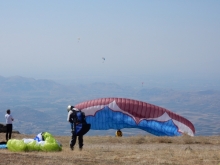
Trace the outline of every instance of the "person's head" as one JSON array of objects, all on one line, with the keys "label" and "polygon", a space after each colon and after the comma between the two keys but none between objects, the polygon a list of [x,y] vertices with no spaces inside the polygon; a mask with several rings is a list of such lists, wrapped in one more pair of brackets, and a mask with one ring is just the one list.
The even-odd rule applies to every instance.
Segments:
[{"label": "person's head", "polygon": [[74,106],[70,105],[69,106],[68,104],[67,109],[68,112],[74,108]]},{"label": "person's head", "polygon": [[9,114],[10,114],[10,109],[7,109],[6,113]]}]

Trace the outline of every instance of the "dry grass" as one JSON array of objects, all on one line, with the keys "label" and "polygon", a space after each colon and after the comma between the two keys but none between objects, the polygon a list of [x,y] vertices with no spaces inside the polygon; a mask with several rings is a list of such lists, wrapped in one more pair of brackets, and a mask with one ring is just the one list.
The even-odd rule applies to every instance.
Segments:
[{"label": "dry grass", "polygon": [[[206,137],[202,136],[192,137],[186,135],[179,137],[165,137],[145,136],[123,137],[99,136],[84,136],[84,146],[83,151],[79,151],[78,146],[75,146],[75,151],[70,151],[69,144],[70,137],[66,136],[54,136],[63,146],[63,150],[60,152],[11,152],[5,149],[0,149],[0,165],[22,165],[26,164],[31,165],[39,164],[50,165],[52,164],[61,165],[75,164],[80,165],[91,165],[95,164],[102,165],[117,165],[115,164],[130,165],[134,164],[141,165],[191,165],[220,165],[220,136],[212,136]],[[19,139],[26,138],[34,138],[36,135],[29,135],[13,134],[13,138]],[[4,141],[5,134],[0,133],[0,138]]]}]

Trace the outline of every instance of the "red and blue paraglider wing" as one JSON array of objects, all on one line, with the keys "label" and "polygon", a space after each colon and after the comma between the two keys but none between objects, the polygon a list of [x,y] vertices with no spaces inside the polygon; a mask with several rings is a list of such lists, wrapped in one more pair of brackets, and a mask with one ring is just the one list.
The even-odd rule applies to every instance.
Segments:
[{"label": "red and blue paraglider wing", "polygon": [[75,107],[79,109],[85,113],[87,122],[91,124],[91,129],[98,130],[103,130],[114,129],[119,130],[125,128],[138,128],[146,131],[157,136],[178,136],[184,133],[194,137],[195,132],[195,128],[191,122],[183,117],[164,108],[151,104],[140,101],[130,99],[122,98],[101,98],[98,99],[87,101],[77,104]]}]

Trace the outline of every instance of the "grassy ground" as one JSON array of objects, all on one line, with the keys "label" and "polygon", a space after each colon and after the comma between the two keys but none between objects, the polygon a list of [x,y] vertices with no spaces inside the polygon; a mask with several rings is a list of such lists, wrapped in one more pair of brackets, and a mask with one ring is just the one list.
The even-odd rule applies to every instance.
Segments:
[{"label": "grassy ground", "polygon": [[[76,144],[74,151],[69,150],[69,143],[70,137],[66,136],[55,136],[56,139],[62,144],[63,148],[61,152],[12,152],[6,149],[0,149],[0,165],[22,165],[26,164],[33,165],[37,164],[49,165],[53,164],[60,165],[69,165],[73,164],[80,165],[91,165],[95,164],[102,165],[134,165],[174,165],[220,165],[220,136],[212,136],[206,137],[202,136],[192,137],[186,135],[179,137],[165,137],[145,136],[123,137],[99,136],[84,136],[84,147],[81,152]],[[36,135],[31,135],[13,134],[13,138],[17,139],[28,138],[34,138]],[[5,138],[5,134],[0,133],[0,138],[2,142]]]}]

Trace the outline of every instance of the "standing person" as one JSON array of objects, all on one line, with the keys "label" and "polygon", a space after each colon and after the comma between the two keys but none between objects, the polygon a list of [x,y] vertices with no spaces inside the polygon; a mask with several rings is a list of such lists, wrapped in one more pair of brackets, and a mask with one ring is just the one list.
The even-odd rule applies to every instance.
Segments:
[{"label": "standing person", "polygon": [[14,119],[11,114],[11,112],[9,108],[6,112],[5,118],[6,120],[6,129],[7,127],[6,134],[6,141],[7,141],[12,138],[11,137],[13,127],[12,122]]},{"label": "standing person", "polygon": [[76,142],[77,136],[78,136],[79,149],[82,150],[83,144],[83,134],[78,133],[82,130],[82,124],[85,123],[86,123],[85,118],[85,114],[78,109],[73,106],[69,105],[67,108],[68,113],[67,120],[68,121],[70,122],[71,128],[72,132],[71,130],[72,135],[70,143],[70,149],[73,150],[74,148],[74,146]]}]

